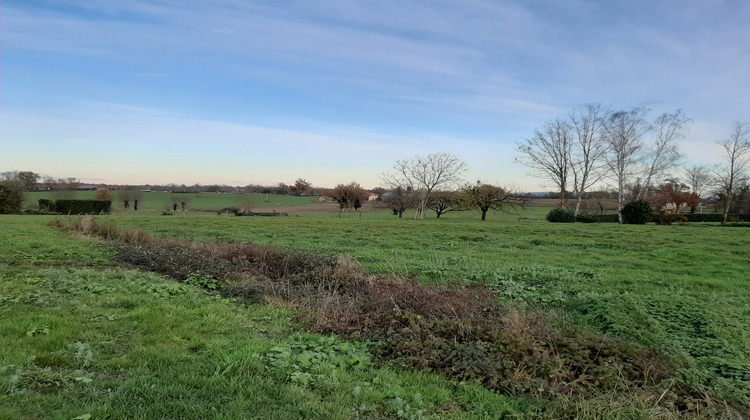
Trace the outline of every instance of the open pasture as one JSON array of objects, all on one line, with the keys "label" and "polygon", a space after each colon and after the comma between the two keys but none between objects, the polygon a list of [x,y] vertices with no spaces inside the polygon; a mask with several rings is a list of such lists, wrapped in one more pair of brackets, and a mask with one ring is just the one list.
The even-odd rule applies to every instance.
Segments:
[{"label": "open pasture", "polygon": [[[417,278],[422,283],[487,284],[510,304],[535,307],[559,314],[556,320],[656,349],[683,363],[679,376],[717,400],[725,399],[746,415],[750,409],[750,241],[748,228],[701,224],[622,226],[615,224],[551,224],[541,220],[548,208],[529,208],[521,214],[492,214],[482,223],[474,212],[454,213],[422,220],[398,219],[386,211],[334,214],[304,214],[272,218],[240,217],[194,212],[179,213],[172,216],[124,213],[96,218],[101,222],[129,229],[141,229],[154,235],[206,242],[257,242],[321,254],[352,256],[377,277]],[[69,288],[77,278],[92,279],[104,300],[95,304],[79,292],[75,298],[98,309],[78,308],[88,316],[123,298],[107,288],[119,289],[108,278],[134,276],[141,285],[151,281],[164,284],[158,277],[113,267],[105,252],[44,225],[55,217],[6,217],[2,218],[4,241],[15,244],[3,250],[4,277],[17,283],[3,282],[3,296],[34,295],[60,277]],[[24,343],[21,349],[4,356],[3,365],[23,366],[30,354],[64,353],[77,362],[74,349],[64,350],[65,337],[56,337],[59,349],[35,347],[29,337],[38,336],[49,342],[43,328],[69,304],[45,292],[41,294],[53,304],[37,307],[30,296],[12,304],[25,309],[10,313],[4,300],[3,317],[14,320],[13,327],[5,322],[3,337],[21,335],[14,343]],[[508,398],[478,391],[472,396],[447,390],[435,376],[422,381],[438,381],[423,411],[435,417],[493,418],[492,413],[534,412],[534,401]],[[195,337],[185,332],[192,327],[168,316],[176,333],[160,332],[152,337],[130,324],[147,350],[164,345],[165,336],[176,342],[167,345],[190,349],[190,341],[220,340],[206,336]],[[308,413],[335,413],[352,402],[341,387],[333,391],[335,401],[325,406],[310,390],[283,383],[281,387],[291,386],[297,396],[311,404]],[[241,324],[254,316],[264,319],[279,310],[266,305],[229,311],[241,320],[223,327],[230,341],[240,339]],[[248,336],[259,353],[290,335],[289,326],[265,322],[262,327],[274,340],[256,332]],[[412,401],[409,410],[415,410],[413,387],[397,398]],[[459,411],[441,412],[433,408],[440,404],[461,406]],[[356,372],[348,384],[376,381]],[[115,304],[114,317],[133,318]],[[633,408],[636,417],[650,418],[648,412]],[[224,344],[223,358],[231,358],[230,344]],[[134,398],[136,384],[121,398]],[[356,416],[356,411],[346,410],[341,418]],[[151,362],[132,360],[119,353],[130,364]],[[192,295],[184,302],[204,302]],[[163,310],[159,305],[154,311],[177,311],[174,306]],[[263,316],[249,315],[246,311],[261,311]],[[257,365],[253,375],[265,375]],[[177,357],[200,357],[202,352]],[[4,390],[16,385],[3,382]],[[205,325],[199,334],[209,334]],[[533,220],[519,221],[520,216]]]},{"label": "open pasture", "polygon": [[[330,207],[331,203],[317,202],[318,196],[300,196],[265,194],[238,194],[216,193],[181,193],[159,192],[140,192],[141,200],[139,204],[139,212],[148,213],[160,212],[166,209],[171,209],[173,205],[173,199],[186,200],[188,210],[218,210],[232,207],[258,209],[264,211],[272,211],[283,212],[290,208],[309,207],[313,210],[319,207]],[[58,198],[55,192],[32,192],[26,194],[26,206],[35,206],[39,199],[54,199]],[[126,211],[122,202],[118,197],[121,191],[110,191],[113,195],[112,209],[116,212],[135,213],[132,209]],[[77,191],[68,193],[75,199],[94,199],[97,191]]]}]

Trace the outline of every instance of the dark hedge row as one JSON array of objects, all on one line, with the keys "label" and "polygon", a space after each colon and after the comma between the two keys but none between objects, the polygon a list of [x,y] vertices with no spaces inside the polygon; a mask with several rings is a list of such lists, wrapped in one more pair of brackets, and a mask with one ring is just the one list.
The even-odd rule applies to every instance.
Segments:
[{"label": "dark hedge row", "polygon": [[[679,213],[674,215],[670,213],[661,214],[655,213],[651,221],[658,224],[670,224],[673,222],[714,222],[718,223],[723,222],[723,213]],[[582,213],[575,218],[575,222],[584,223],[618,223],[618,214],[598,214]],[[560,208],[556,208],[548,214],[547,220],[551,222],[564,222],[573,223],[573,212]],[[727,219],[730,222],[750,222],[750,214],[730,213]]]},{"label": "dark hedge row", "polygon": [[83,214],[109,214],[111,211],[111,206],[112,202],[109,200],[85,200],[63,199],[54,201],[46,199],[39,199],[39,209],[64,214],[82,215]]}]

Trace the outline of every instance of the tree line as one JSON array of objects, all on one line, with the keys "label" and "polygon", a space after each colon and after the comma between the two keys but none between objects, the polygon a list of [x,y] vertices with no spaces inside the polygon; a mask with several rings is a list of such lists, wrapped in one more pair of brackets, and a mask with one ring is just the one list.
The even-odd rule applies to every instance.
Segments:
[{"label": "tree line", "polygon": [[691,121],[682,110],[664,113],[651,120],[648,109],[640,107],[616,111],[598,104],[590,104],[572,110],[565,116],[554,118],[535,131],[533,135],[517,144],[518,162],[532,169],[535,175],[551,182],[560,193],[560,207],[567,207],[569,198],[576,199],[574,214],[578,215],[582,200],[594,186],[605,186],[615,191],[617,196],[618,218],[622,224],[622,209],[627,201],[645,200],[676,211],[685,204],[694,211],[701,196],[710,190],[723,201],[724,222],[741,192],[748,190],[747,170],[750,165],[750,125],[738,122],[732,126],[729,136],[715,142],[721,151],[724,160],[721,164],[697,166],[681,169],[682,155],[679,151],[679,140],[684,139]]}]

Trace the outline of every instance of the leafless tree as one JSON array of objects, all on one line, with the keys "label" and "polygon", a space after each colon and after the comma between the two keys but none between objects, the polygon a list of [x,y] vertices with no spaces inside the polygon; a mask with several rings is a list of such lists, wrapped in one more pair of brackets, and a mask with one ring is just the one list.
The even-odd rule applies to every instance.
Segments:
[{"label": "leafless tree", "polygon": [[537,175],[553,182],[561,197],[560,207],[566,207],[568,191],[568,178],[571,171],[571,150],[573,142],[573,127],[567,121],[557,118],[546,123],[541,130],[537,130],[532,138],[527,139],[522,143],[518,143],[516,149],[523,155],[515,160],[535,171]]},{"label": "leafless tree", "polygon": [[143,200],[143,194],[140,190],[136,190],[132,192],[132,196],[134,212],[138,210],[139,203]]},{"label": "leafless tree", "polygon": [[691,189],[692,192],[699,196],[703,195],[706,188],[713,184],[713,178],[711,170],[704,166],[694,166],[685,170],[686,180]]},{"label": "leafless tree", "polygon": [[127,190],[121,190],[123,191],[119,191],[117,196],[119,201],[123,202],[123,208],[127,210],[128,209],[130,208],[130,204],[133,199],[133,191]]},{"label": "leafless tree", "polygon": [[684,137],[684,132],[691,121],[680,108],[673,113],[665,113],[659,116],[655,121],[652,127],[655,135],[653,142],[645,152],[647,159],[645,170],[643,174],[643,183],[639,189],[639,192],[635,199],[647,198],[653,179],[659,179],[664,176],[669,169],[675,168],[679,161],[681,156],[678,150],[677,140]]},{"label": "leafless tree", "polygon": [[648,110],[643,108],[636,107],[628,111],[619,111],[610,115],[605,126],[606,135],[609,149],[606,158],[609,174],[616,183],[618,195],[618,220],[622,225],[622,209],[625,203],[625,190],[628,180],[637,173],[642,162],[643,138],[651,128],[645,118]]},{"label": "leafless tree", "polygon": [[417,211],[414,218],[423,219],[426,206],[435,190],[448,189],[461,181],[463,175],[469,167],[462,159],[455,155],[447,153],[435,153],[424,156],[417,156],[410,159],[397,161],[391,173],[382,174],[381,178],[392,189],[400,188],[405,191],[412,191],[417,202]]},{"label": "leafless tree", "polygon": [[569,114],[574,133],[574,139],[570,161],[573,178],[574,193],[577,197],[575,211],[575,215],[578,215],[583,197],[589,188],[597,183],[606,172],[602,161],[607,151],[607,144],[604,126],[610,114],[610,110],[598,104],[589,104],[580,109],[575,109]]},{"label": "leafless tree", "polygon": [[722,155],[725,161],[725,164],[714,169],[715,178],[719,187],[726,197],[723,221],[726,223],[729,211],[735,191],[735,187],[744,180],[746,176],[745,172],[750,166],[750,125],[747,123],[735,122],[729,137],[723,140],[716,141],[722,149]]}]

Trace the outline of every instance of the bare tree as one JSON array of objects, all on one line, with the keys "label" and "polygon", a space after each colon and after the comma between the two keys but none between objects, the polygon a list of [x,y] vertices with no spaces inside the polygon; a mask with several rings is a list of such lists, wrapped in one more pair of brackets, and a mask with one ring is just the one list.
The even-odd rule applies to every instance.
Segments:
[{"label": "bare tree", "polygon": [[644,180],[643,184],[639,190],[636,200],[648,197],[648,192],[651,187],[651,183],[654,178],[660,178],[665,175],[668,170],[676,166],[681,157],[677,145],[677,140],[684,137],[684,132],[690,120],[680,108],[673,113],[664,113],[657,118],[652,126],[655,136],[653,143],[646,152],[648,159],[644,174]]},{"label": "bare tree", "polygon": [[522,153],[522,157],[515,160],[535,171],[537,175],[552,181],[560,193],[561,199],[560,206],[564,208],[567,204],[567,191],[568,179],[571,168],[571,149],[573,142],[573,133],[572,126],[567,122],[559,118],[546,123],[542,129],[536,131],[533,137],[517,144],[516,150]]},{"label": "bare tree", "polygon": [[574,109],[570,116],[570,120],[574,130],[575,139],[572,148],[572,155],[570,159],[574,190],[576,197],[575,215],[578,215],[583,197],[589,187],[597,183],[605,173],[602,159],[607,151],[607,144],[604,126],[610,114],[610,109],[604,108],[599,104],[589,104],[580,109]]},{"label": "bare tree", "polygon": [[143,194],[141,191],[135,190],[132,194],[133,205],[134,211],[138,210],[139,203],[143,200]]},{"label": "bare tree", "polygon": [[133,192],[129,190],[121,190],[123,191],[119,191],[117,196],[119,201],[123,202],[123,208],[127,210],[128,209],[130,208],[130,204],[133,199]]},{"label": "bare tree", "polygon": [[729,211],[735,191],[735,187],[745,179],[745,172],[750,166],[750,125],[746,123],[735,122],[729,137],[723,140],[717,141],[717,143],[722,149],[722,155],[725,160],[725,165],[717,167],[714,171],[716,178],[719,187],[726,197],[724,212],[723,222],[726,223]]},{"label": "bare tree", "polygon": [[610,175],[617,184],[618,202],[618,220],[622,225],[622,209],[625,203],[625,190],[627,181],[638,172],[642,159],[643,142],[642,138],[651,128],[645,119],[648,109],[636,107],[628,111],[619,111],[612,114],[608,119],[605,128],[609,149],[606,160]]},{"label": "bare tree", "polygon": [[393,189],[400,188],[406,191],[412,190],[417,202],[417,211],[414,218],[423,219],[426,206],[434,191],[442,188],[446,189],[459,183],[463,175],[468,169],[467,165],[462,159],[455,155],[447,153],[435,153],[424,156],[417,156],[410,159],[397,161],[394,167],[394,172],[383,174],[381,178]]},{"label": "bare tree", "polygon": [[686,169],[685,172],[687,182],[690,187],[692,192],[699,196],[703,195],[706,188],[713,184],[713,177],[710,169],[704,166],[693,166],[693,167]]}]

